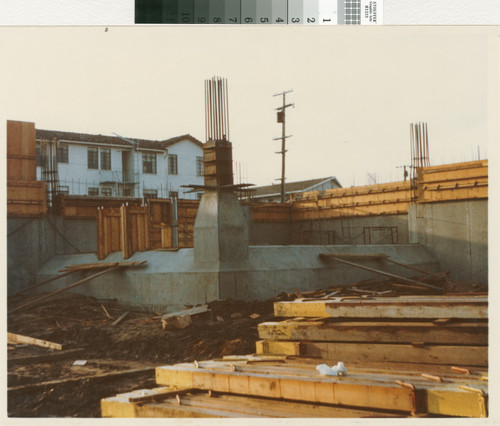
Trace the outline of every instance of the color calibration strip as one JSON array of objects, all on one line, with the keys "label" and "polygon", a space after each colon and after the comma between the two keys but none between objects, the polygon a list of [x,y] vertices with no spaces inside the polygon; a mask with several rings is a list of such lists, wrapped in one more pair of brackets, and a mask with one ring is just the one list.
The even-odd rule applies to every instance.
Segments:
[{"label": "color calibration strip", "polygon": [[381,25],[383,20],[383,0],[135,0],[135,24],[187,24],[210,25],[233,24],[261,25]]}]

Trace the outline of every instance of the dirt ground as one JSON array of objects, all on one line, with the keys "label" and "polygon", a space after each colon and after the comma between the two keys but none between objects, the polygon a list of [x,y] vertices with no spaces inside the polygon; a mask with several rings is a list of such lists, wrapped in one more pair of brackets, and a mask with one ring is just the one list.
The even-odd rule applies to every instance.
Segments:
[{"label": "dirt ground", "polygon": [[[155,387],[154,367],[182,362],[212,359],[228,355],[254,354],[258,338],[257,325],[262,322],[277,320],[273,314],[273,303],[278,300],[291,300],[295,298],[340,296],[363,297],[430,293],[427,289],[394,283],[390,280],[367,280],[345,288],[334,288],[279,296],[272,300],[248,302],[230,300],[209,302],[209,311],[192,317],[193,322],[184,329],[163,329],[160,318],[163,312],[149,313],[131,310],[113,303],[75,294],[62,293],[35,306],[8,316],[8,331],[14,333],[62,344],[62,351],[26,345],[8,345],[8,417],[100,417],[100,399],[136,389]],[[452,283],[444,276],[425,280],[439,286],[445,291],[481,291],[481,288],[472,288],[461,283]],[[9,310],[40,296],[16,296],[8,300]],[[129,315],[116,326],[112,323],[127,311]],[[73,365],[76,360],[86,361],[85,365]]]},{"label": "dirt ground", "polygon": [[[131,390],[154,386],[154,366],[217,358],[225,355],[254,353],[258,323],[273,319],[273,301],[258,302],[216,301],[209,304],[209,311],[192,317],[193,323],[184,329],[162,329],[160,313],[133,312],[112,303],[105,303],[90,297],[66,293],[42,303],[34,308],[8,315],[8,332],[24,335],[62,344],[64,349],[60,351],[29,345],[9,345],[8,356],[8,417],[100,417],[100,399]],[[97,381],[88,377],[110,373],[149,368],[149,370],[130,377],[113,377]],[[48,360],[43,356],[77,349],[82,350],[60,360]],[[24,297],[20,296],[11,301],[12,307],[28,301],[38,296]],[[123,321],[113,327],[112,323],[126,311],[130,312]],[[76,360],[87,361],[84,366],[72,365]]]}]

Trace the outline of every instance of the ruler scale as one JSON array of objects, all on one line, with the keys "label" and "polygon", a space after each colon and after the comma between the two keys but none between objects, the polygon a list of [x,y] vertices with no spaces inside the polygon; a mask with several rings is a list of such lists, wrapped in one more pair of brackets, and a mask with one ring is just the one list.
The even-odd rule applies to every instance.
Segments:
[{"label": "ruler scale", "polygon": [[383,25],[383,0],[135,0],[135,24],[165,24],[232,25],[237,24],[254,25]]}]

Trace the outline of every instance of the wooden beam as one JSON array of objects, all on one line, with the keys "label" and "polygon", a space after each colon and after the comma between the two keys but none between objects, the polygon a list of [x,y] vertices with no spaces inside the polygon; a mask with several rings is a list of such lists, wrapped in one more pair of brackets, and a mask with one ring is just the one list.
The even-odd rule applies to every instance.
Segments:
[{"label": "wooden beam", "polygon": [[44,340],[27,336],[22,335],[9,332],[7,332],[7,339],[9,344],[26,344],[58,350],[62,350],[62,345],[60,344]]},{"label": "wooden beam", "polygon": [[133,393],[139,394],[148,390],[140,390],[130,393],[117,395],[114,397],[101,400],[101,412],[103,417],[187,417],[204,417],[208,415],[219,417],[233,417],[237,416],[252,417],[262,417],[271,418],[275,417],[296,418],[350,418],[373,417],[405,417],[400,413],[388,412],[309,404],[308,403],[260,398],[256,396],[244,396],[213,393],[209,395],[206,391],[194,390],[187,394],[181,394],[179,399],[175,398],[176,392],[172,391],[162,400],[151,402],[147,401],[143,404],[135,404],[130,401],[129,395]]},{"label": "wooden beam", "polygon": [[9,398],[15,395],[35,392],[39,392],[46,388],[50,388],[61,385],[76,384],[83,382],[100,382],[116,380],[127,377],[141,376],[143,378],[153,377],[154,367],[144,367],[146,368],[133,369],[122,371],[117,371],[95,375],[87,376],[83,376],[63,379],[61,380],[54,380],[25,385],[10,387],[7,389]]},{"label": "wooden beam", "polygon": [[334,359],[355,361],[392,362],[401,362],[472,366],[488,367],[488,346],[429,345],[416,346],[409,344],[350,343],[326,342],[306,342],[263,340],[256,343],[256,354],[268,354],[316,357],[327,359]]},{"label": "wooden beam", "polygon": [[48,279],[25,288],[19,291],[8,296],[9,297],[13,297],[41,286],[49,283],[53,281],[64,277],[77,271],[76,270],[76,269],[72,270],[69,270],[64,273],[55,276]]},{"label": "wooden beam", "polygon": [[58,360],[65,359],[78,356],[85,352],[83,348],[64,350],[59,352],[28,356],[20,357],[14,357],[9,354],[8,361],[9,366],[17,365],[32,364],[51,362]]},{"label": "wooden beam", "polygon": [[319,341],[398,343],[408,343],[420,341],[426,343],[483,346],[488,346],[488,323],[483,321],[465,322],[451,322],[447,324],[437,325],[429,321],[402,322],[398,321],[337,321],[326,319],[321,321],[304,320],[300,321],[290,320],[279,322],[265,322],[258,325],[259,338],[266,340],[293,340],[300,341],[304,340]]},{"label": "wooden beam", "polygon": [[[427,288],[439,291],[443,291],[443,289],[439,287],[404,277],[391,273],[356,263],[348,261],[337,256],[329,256],[334,258],[335,260],[342,263],[361,269],[369,271],[377,274],[390,277],[401,281],[410,283],[411,284],[415,284]],[[322,257],[322,254],[320,254],[320,259],[325,260],[329,257]]]},{"label": "wooden beam", "polygon": [[338,378],[324,378],[317,376],[293,376],[232,371],[229,365],[222,365],[218,368],[195,368],[190,364],[181,364],[173,366],[157,367],[156,372],[156,384],[163,385],[185,387],[193,387],[206,390],[244,395],[257,395],[270,398],[280,398],[297,401],[382,409],[410,412],[415,411],[413,390],[391,383],[376,383],[350,379],[346,377]]},{"label": "wooden beam", "polygon": [[55,290],[36,299],[21,305],[20,305],[8,312],[10,314],[26,309],[26,308],[34,306],[40,302],[48,299],[59,293],[63,292],[80,285],[93,279],[99,276],[118,268],[118,265],[113,267],[109,268],[78,281],[63,288]]},{"label": "wooden beam", "polygon": [[321,253],[319,255],[320,259],[325,260],[332,258],[334,259],[357,260],[385,260],[390,257],[386,254],[381,253],[371,254],[355,253],[351,254]]},{"label": "wooden beam", "polygon": [[121,267],[135,267],[142,266],[148,262],[144,260],[142,261],[131,261],[109,262],[94,263],[78,264],[74,264],[66,266],[65,268],[58,272],[73,271],[79,271],[95,269],[100,269],[112,267],[116,266]]},{"label": "wooden beam", "polygon": [[383,318],[388,319],[392,318],[403,319],[435,318],[488,319],[488,297],[482,296],[457,296],[445,295],[443,296],[412,296],[345,299],[341,298],[326,300],[319,300],[300,302],[274,302],[274,315],[280,317],[319,317],[354,318]]}]

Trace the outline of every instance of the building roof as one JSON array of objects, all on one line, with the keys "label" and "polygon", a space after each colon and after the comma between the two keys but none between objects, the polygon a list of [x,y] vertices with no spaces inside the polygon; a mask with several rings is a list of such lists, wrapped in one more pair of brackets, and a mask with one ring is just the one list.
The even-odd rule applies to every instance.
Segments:
[{"label": "building roof", "polygon": [[[338,187],[342,187],[336,178],[337,177],[326,177],[320,178],[293,182],[285,183],[285,193],[288,194],[300,192],[305,192],[308,190],[314,190],[313,186],[314,187],[327,181],[334,180]],[[251,188],[254,190],[252,196],[257,198],[281,194],[281,184],[272,184],[274,185],[263,186]]]},{"label": "building roof", "polygon": [[203,146],[202,142],[189,134],[182,135],[161,141],[132,138],[124,138],[116,136],[99,135],[51,130],[36,129],[36,139],[46,139],[50,140],[54,139],[67,141],[71,141],[83,143],[91,143],[107,145],[116,145],[126,147],[133,147],[135,143],[138,148],[149,149],[157,149],[162,150],[184,140],[188,140],[201,147]]}]

